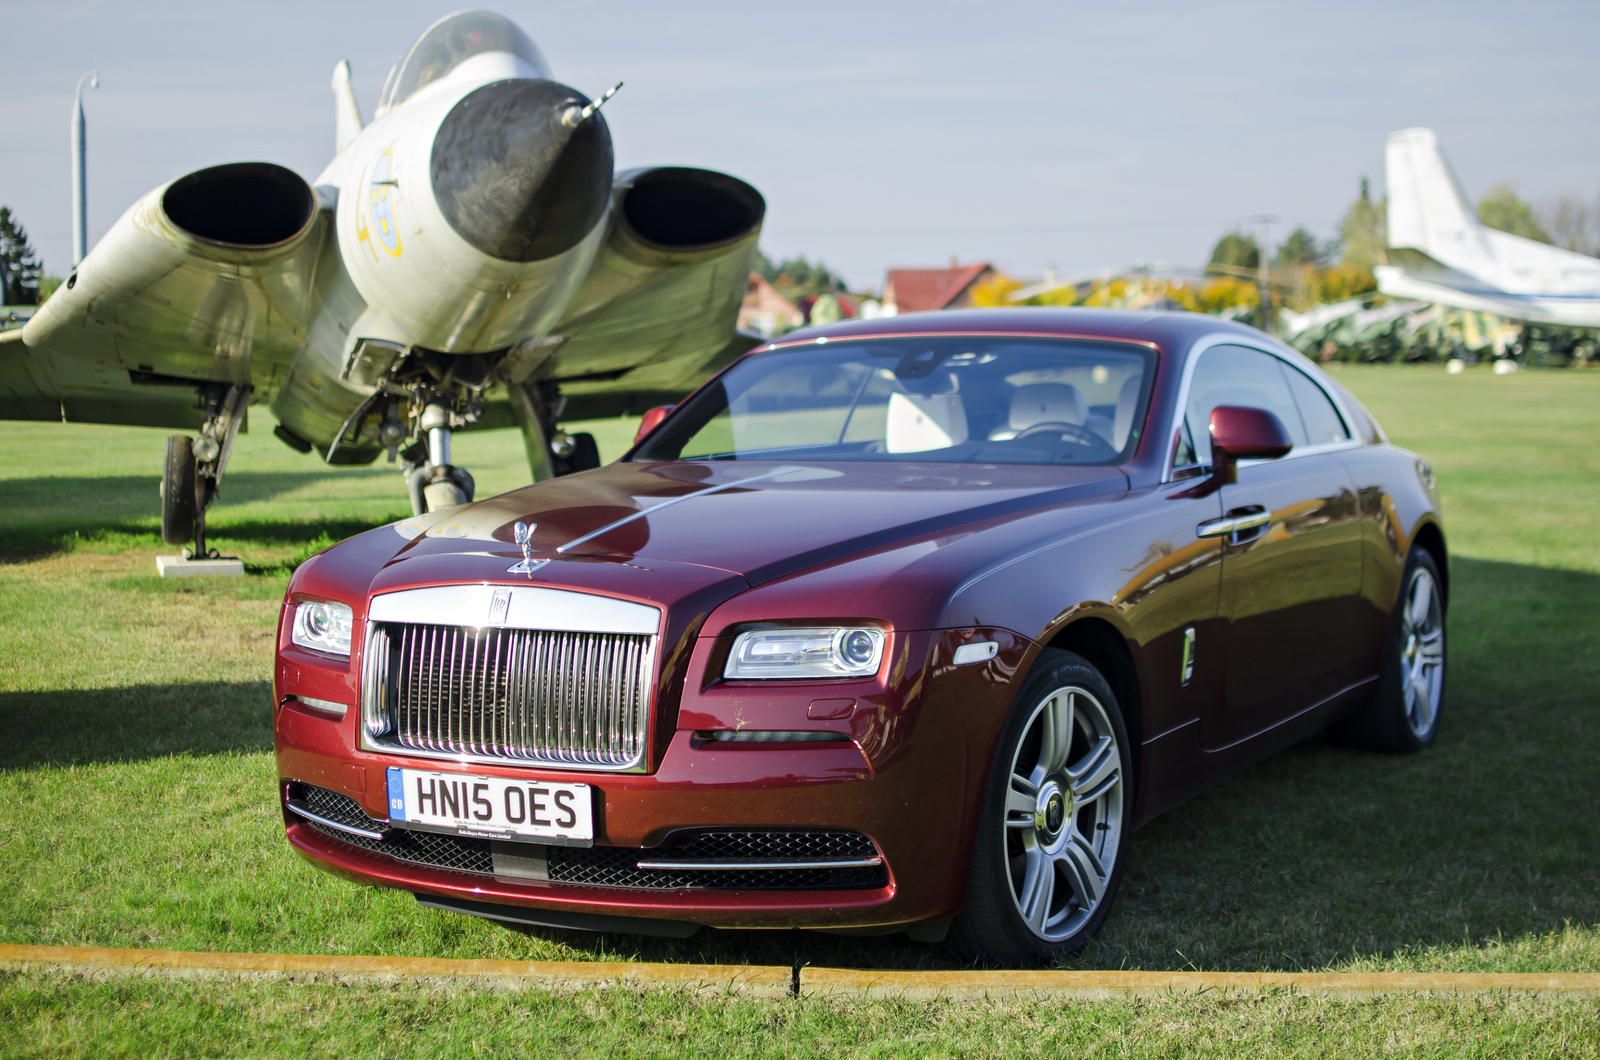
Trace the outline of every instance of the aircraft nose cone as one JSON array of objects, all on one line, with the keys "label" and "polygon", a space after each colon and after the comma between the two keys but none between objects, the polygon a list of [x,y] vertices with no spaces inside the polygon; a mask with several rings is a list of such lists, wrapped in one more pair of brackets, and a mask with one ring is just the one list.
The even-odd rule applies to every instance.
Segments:
[{"label": "aircraft nose cone", "polygon": [[485,254],[507,261],[530,262],[550,259],[576,246],[602,218],[610,193],[614,162],[610,131],[598,112],[578,126],[564,124],[563,117],[591,102],[575,89],[547,80],[517,79],[491,83],[465,96],[447,115],[435,137],[431,160],[431,183],[438,206],[457,233]]}]

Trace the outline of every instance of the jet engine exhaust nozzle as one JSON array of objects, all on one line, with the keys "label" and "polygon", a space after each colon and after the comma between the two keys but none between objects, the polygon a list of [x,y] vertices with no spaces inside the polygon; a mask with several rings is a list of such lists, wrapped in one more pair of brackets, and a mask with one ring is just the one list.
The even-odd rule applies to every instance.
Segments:
[{"label": "jet engine exhaust nozzle", "polygon": [[526,263],[552,259],[577,245],[599,223],[609,201],[614,161],[609,129],[599,112],[574,126],[564,120],[573,107],[586,108],[591,102],[576,90],[549,80],[515,79],[490,83],[464,97],[444,119],[434,139],[430,171],[433,194],[442,213],[461,238],[485,254],[506,261]]},{"label": "jet engine exhaust nozzle", "polygon": [[199,170],[173,181],[162,195],[161,208],[174,225],[196,239],[218,246],[261,251],[286,244],[306,232],[317,212],[314,192],[298,174],[282,166],[262,161],[219,165]]}]

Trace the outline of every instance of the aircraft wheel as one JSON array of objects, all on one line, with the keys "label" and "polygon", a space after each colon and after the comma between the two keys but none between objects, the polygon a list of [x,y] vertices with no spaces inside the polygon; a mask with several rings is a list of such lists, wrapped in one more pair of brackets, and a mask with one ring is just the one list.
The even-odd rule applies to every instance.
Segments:
[{"label": "aircraft wheel", "polygon": [[192,439],[185,435],[172,435],[167,438],[166,458],[160,493],[162,501],[161,512],[162,539],[169,545],[183,545],[193,540],[196,514],[196,467]]},{"label": "aircraft wheel", "polygon": [[601,462],[597,442],[591,433],[581,432],[571,436],[575,447],[569,459],[574,473],[601,467]]},{"label": "aircraft wheel", "polygon": [[432,512],[458,506],[469,502],[465,492],[454,482],[447,479],[426,485],[423,490],[427,511]]}]

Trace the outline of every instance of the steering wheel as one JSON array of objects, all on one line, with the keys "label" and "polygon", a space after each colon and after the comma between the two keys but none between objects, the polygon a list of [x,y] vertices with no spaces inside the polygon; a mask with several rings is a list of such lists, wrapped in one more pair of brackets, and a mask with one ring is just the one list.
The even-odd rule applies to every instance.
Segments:
[{"label": "steering wheel", "polygon": [[1047,421],[1034,424],[1020,431],[1014,436],[1014,440],[1021,440],[1041,434],[1056,434],[1079,444],[1092,447],[1105,444],[1101,438],[1093,432],[1082,426],[1065,422]]},{"label": "steering wheel", "polygon": [[1108,455],[1113,452],[1109,444],[1096,433],[1080,425],[1056,421],[1047,421],[1032,425],[1018,432],[1013,439],[1019,441],[1038,435],[1056,435],[1063,440],[1094,451],[1102,455]]}]

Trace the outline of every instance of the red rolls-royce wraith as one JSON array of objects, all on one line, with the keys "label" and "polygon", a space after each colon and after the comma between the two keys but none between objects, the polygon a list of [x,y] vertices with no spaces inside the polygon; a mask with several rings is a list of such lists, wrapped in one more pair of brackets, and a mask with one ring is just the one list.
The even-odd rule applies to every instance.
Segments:
[{"label": "red rolls-royce wraith", "polygon": [[275,671],[277,767],[289,843],[313,862],[356,881],[406,889],[426,904],[522,924],[686,936],[702,925],[904,931],[966,958],[1027,965],[1073,953],[1105,922],[1134,829],[1198,790],[1322,728],[1375,751],[1416,752],[1436,739],[1443,687],[1448,566],[1434,479],[1425,460],[1394,446],[1356,399],[1308,360],[1258,331],[1202,315],[1073,309],[951,312],[852,322],[795,333],[745,355],[674,409],[647,417],[644,435],[618,463],[370,531],[322,552],[294,573],[282,613]]}]

